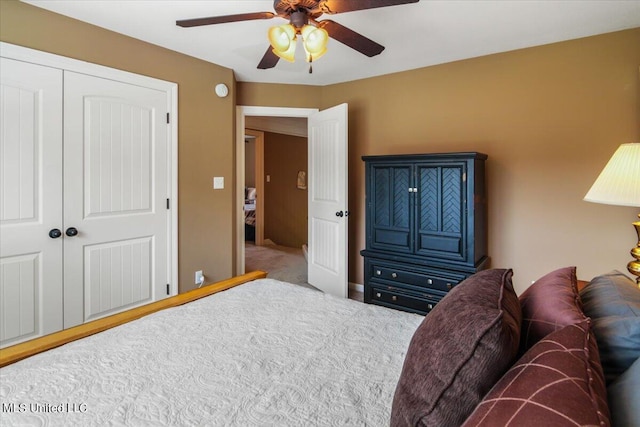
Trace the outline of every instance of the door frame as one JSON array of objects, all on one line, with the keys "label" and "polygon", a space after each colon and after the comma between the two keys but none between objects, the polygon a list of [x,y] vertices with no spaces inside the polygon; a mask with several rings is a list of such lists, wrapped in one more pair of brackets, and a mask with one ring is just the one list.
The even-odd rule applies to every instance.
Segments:
[{"label": "door frame", "polygon": [[[259,106],[236,106],[236,204],[236,246],[235,257],[236,275],[245,274],[245,268],[244,223],[244,213],[242,207],[244,203],[245,173],[245,151],[244,147],[245,121],[246,116],[289,117],[307,118],[320,110],[316,108],[265,107]],[[264,178],[258,176],[258,171],[256,171],[256,180]],[[258,198],[265,196],[258,193]]]},{"label": "door frame", "polygon": [[167,188],[170,200],[169,218],[167,222],[167,234],[169,241],[167,258],[171,261],[167,263],[168,275],[171,282],[169,287],[170,291],[168,297],[178,294],[178,149],[178,84],[162,80],[104,66],[3,42],[0,42],[0,56],[16,60],[60,69],[64,71],[71,71],[119,81],[165,92],[167,96],[167,109],[169,116],[167,139],[168,157],[168,173]]},{"label": "door frame", "polygon": [[[260,246],[264,244],[264,209],[265,205],[264,190],[264,182],[260,179],[255,179],[255,184],[256,194],[260,194],[262,196],[256,198],[255,209],[255,245]],[[251,129],[245,129],[245,135],[253,136],[255,140],[255,152],[254,173],[255,177],[263,176],[264,172],[264,132]],[[245,153],[245,161],[246,159],[246,151]]]}]

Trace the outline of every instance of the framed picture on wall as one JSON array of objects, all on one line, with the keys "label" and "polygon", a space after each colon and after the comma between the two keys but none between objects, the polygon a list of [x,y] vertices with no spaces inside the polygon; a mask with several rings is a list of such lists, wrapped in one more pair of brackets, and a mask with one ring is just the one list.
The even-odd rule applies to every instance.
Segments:
[{"label": "framed picture on wall", "polygon": [[305,190],[307,189],[306,180],[306,172],[304,171],[298,171],[297,178],[297,188],[300,189]]}]

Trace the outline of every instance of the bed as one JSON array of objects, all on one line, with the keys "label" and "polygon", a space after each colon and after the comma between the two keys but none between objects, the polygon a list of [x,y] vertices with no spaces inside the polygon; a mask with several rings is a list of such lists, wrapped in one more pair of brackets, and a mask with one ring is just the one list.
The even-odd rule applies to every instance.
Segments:
[{"label": "bed", "polygon": [[233,426],[272,425],[277,426],[328,425],[373,426],[388,425],[394,392],[411,336],[422,320],[421,316],[333,297],[314,290],[266,278],[250,280],[260,276],[255,274],[235,279],[236,283],[249,282],[209,296],[203,296],[203,287],[195,297],[182,293],[180,301],[167,303],[169,308],[133,315],[140,318],[93,335],[81,331],[78,337],[88,336],[58,347],[65,340],[48,344],[51,350],[30,357],[28,352],[13,354],[4,351],[0,361],[7,365],[0,370],[0,392],[3,408],[0,418],[3,426],[22,425],[194,425]]},{"label": "bed", "polygon": [[595,278],[580,291],[575,267],[563,267],[540,278],[518,297],[513,289],[511,269],[491,269],[478,272],[454,287],[425,317],[334,297],[310,289],[266,278],[265,272],[250,273],[0,351],[0,424],[4,426],[30,425],[239,426],[434,426],[443,427],[640,426],[640,407],[635,404],[640,388],[640,290],[631,279],[616,271]]}]

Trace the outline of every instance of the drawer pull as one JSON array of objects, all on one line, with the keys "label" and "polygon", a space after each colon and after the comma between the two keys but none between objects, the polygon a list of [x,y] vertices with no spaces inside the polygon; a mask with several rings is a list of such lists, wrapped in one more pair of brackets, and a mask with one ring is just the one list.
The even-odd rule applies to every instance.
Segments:
[{"label": "drawer pull", "polygon": [[391,274],[392,278],[397,278],[397,272],[396,274],[395,272]]},{"label": "drawer pull", "polygon": [[433,284],[433,280],[431,279],[427,279],[427,284],[431,285]]},{"label": "drawer pull", "polygon": [[381,271],[380,270],[376,270],[376,275],[380,276],[381,275]]},{"label": "drawer pull", "polygon": [[379,298],[381,297],[381,293],[376,293],[376,297]]},{"label": "drawer pull", "polygon": [[393,295],[392,298],[393,301],[396,301],[397,300],[397,296]]}]

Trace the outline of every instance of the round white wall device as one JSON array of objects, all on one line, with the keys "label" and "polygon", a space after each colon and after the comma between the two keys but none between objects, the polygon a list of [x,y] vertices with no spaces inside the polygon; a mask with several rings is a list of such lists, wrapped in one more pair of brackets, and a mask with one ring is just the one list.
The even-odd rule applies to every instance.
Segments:
[{"label": "round white wall device", "polygon": [[215,91],[216,95],[222,98],[226,97],[227,96],[229,92],[228,88],[225,84],[221,83],[215,86]]}]

